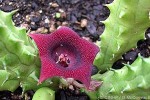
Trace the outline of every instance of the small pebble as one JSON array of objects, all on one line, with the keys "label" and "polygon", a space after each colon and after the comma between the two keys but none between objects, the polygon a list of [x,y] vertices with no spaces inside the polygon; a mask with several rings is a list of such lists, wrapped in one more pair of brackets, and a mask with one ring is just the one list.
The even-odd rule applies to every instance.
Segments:
[{"label": "small pebble", "polygon": [[41,13],[44,11],[40,10],[37,12]]},{"label": "small pebble", "polygon": [[8,5],[6,6],[5,7],[4,5],[3,10],[9,12],[13,10],[15,8],[13,6]]},{"label": "small pebble", "polygon": [[36,23],[40,21],[41,19],[41,17],[39,16],[31,16],[30,19],[31,21]]},{"label": "small pebble", "polygon": [[37,9],[38,7],[38,5],[34,2],[33,1],[31,5],[32,9]]},{"label": "small pebble", "polygon": [[19,26],[24,28],[27,29],[29,28],[29,26],[30,25],[23,23]]},{"label": "small pebble", "polygon": [[56,29],[54,25],[51,25],[49,29],[50,32],[54,32]]},{"label": "small pebble", "polygon": [[68,22],[64,21],[66,22],[62,22],[62,26],[68,26],[69,25]]},{"label": "small pebble", "polygon": [[58,13],[58,11],[55,15],[56,18],[60,18],[61,17],[61,13]]},{"label": "small pebble", "polygon": [[77,19],[73,14],[70,19],[71,22],[73,23],[77,22]]},{"label": "small pebble", "polygon": [[86,19],[82,19],[81,22],[81,27],[83,28],[87,26],[88,20]]},{"label": "small pebble", "polygon": [[78,3],[80,0],[70,0],[71,3],[74,4]]},{"label": "small pebble", "polygon": [[35,25],[35,22],[31,22],[32,25]]},{"label": "small pebble", "polygon": [[150,33],[148,33],[147,36],[150,40]]},{"label": "small pebble", "polygon": [[48,5],[50,5],[55,8],[60,6],[56,3],[51,3]]},{"label": "small pebble", "polygon": [[30,26],[31,28],[31,30],[37,30],[38,26],[34,23],[36,22],[31,22]]},{"label": "small pebble", "polygon": [[9,5],[12,5],[14,3],[10,2],[9,1]]},{"label": "small pebble", "polygon": [[124,55],[124,59],[128,61],[132,61],[135,60],[138,55],[138,52],[132,51],[129,52]]},{"label": "small pebble", "polygon": [[41,34],[46,33],[49,31],[45,28],[43,27],[42,27],[40,29],[39,27],[36,31],[36,33],[43,33]]},{"label": "small pebble", "polygon": [[61,18],[66,18],[66,16],[67,16],[65,12],[61,12]]},{"label": "small pebble", "polygon": [[38,27],[35,25],[31,24],[30,28],[31,26],[31,30],[37,30]]},{"label": "small pebble", "polygon": [[69,89],[71,90],[75,90],[74,89],[73,85],[69,85]]},{"label": "small pebble", "polygon": [[63,9],[59,9],[59,12],[62,13],[65,11]]},{"label": "small pebble", "polygon": [[50,25],[48,24],[50,23],[44,23],[44,25],[43,26],[48,29]]},{"label": "small pebble", "polygon": [[44,21],[45,23],[49,23],[50,22],[48,18],[47,17]]},{"label": "small pebble", "polygon": [[56,22],[57,26],[61,26],[61,22],[59,21]]},{"label": "small pebble", "polygon": [[89,23],[88,23],[87,27],[86,27],[90,34],[94,34],[92,35],[96,34],[96,26],[91,22]]}]

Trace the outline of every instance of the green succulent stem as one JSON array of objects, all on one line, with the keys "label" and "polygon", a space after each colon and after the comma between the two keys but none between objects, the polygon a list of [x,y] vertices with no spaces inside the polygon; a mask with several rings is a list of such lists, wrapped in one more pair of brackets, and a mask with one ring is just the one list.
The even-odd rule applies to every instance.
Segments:
[{"label": "green succulent stem", "polygon": [[23,88],[23,92],[24,92],[28,90],[36,90],[41,87],[46,86],[55,86],[51,80],[48,80],[39,85],[38,86],[38,81],[40,70],[40,60],[38,54],[38,50],[36,47],[35,43],[28,37],[28,32],[27,34],[26,29],[22,28],[15,27],[14,22],[13,24],[12,17],[14,13],[16,13],[17,10],[7,13],[0,11],[0,91],[5,90],[13,91],[16,90],[19,86]]},{"label": "green succulent stem", "polygon": [[132,48],[136,47],[137,41],[144,39],[145,32],[150,26],[150,15],[149,17],[150,9],[150,0],[114,0],[114,2],[110,4],[106,5],[109,9],[110,10],[110,14],[108,18],[104,21],[101,23],[104,23],[105,27],[105,29],[102,35],[100,36],[101,40],[101,41],[97,43],[101,50],[97,55],[94,62],[94,66],[95,64],[99,69],[102,72],[106,71],[106,70],[111,68],[114,62],[121,58],[121,57],[124,53],[128,51]]},{"label": "green succulent stem", "polygon": [[105,72],[107,73],[101,74],[97,74],[91,77],[94,79],[99,81],[103,81],[103,83],[101,87],[96,91],[94,93],[92,92],[87,92],[87,93],[91,98],[91,100],[95,100],[95,98],[106,99],[120,100],[125,99],[138,99],[143,98],[148,99],[148,98],[150,99],[150,63],[150,57],[148,58],[144,58],[139,55],[135,62],[132,64],[131,65],[127,64],[121,69],[117,70],[112,70]]}]

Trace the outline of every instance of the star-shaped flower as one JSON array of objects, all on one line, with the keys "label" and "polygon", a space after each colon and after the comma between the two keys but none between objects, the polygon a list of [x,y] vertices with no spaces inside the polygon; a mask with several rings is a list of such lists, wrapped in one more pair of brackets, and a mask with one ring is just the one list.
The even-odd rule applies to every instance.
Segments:
[{"label": "star-shaped flower", "polygon": [[42,65],[40,75],[39,83],[40,83],[49,78],[56,76],[58,76],[66,78],[73,78],[80,81],[88,88],[90,84],[92,67],[93,61],[95,57],[99,50],[99,48],[94,44],[84,39],[83,39],[76,33],[67,27],[61,27],[56,31],[50,34],[30,34],[29,36],[33,38],[36,43],[39,50],[39,53]]}]

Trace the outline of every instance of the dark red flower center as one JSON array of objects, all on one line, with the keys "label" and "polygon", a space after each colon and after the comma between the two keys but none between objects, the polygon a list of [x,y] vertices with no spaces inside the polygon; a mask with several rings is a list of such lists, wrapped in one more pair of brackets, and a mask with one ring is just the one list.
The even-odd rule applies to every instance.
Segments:
[{"label": "dark red flower center", "polygon": [[68,68],[66,69],[70,68],[69,69],[71,68],[75,68],[73,67],[76,63],[77,65],[77,62],[79,58],[79,56],[76,50],[76,48],[66,43],[61,43],[59,44],[54,47],[53,48],[51,53],[52,55],[52,57],[58,66],[58,67],[63,68]]},{"label": "dark red flower center", "polygon": [[60,54],[58,57],[58,59],[56,63],[58,63],[62,66],[64,67],[68,67],[70,62],[69,58],[68,58],[67,54]]}]

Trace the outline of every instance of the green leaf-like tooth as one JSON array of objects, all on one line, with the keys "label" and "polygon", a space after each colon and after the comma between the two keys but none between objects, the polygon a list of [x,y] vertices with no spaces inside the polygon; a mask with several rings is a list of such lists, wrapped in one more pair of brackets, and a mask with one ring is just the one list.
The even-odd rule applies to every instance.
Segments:
[{"label": "green leaf-like tooth", "polygon": [[147,86],[145,79],[143,78],[142,77],[141,82],[138,86],[138,87],[146,89],[146,84]]},{"label": "green leaf-like tooth", "polygon": [[115,88],[113,87],[112,87],[109,92],[110,93],[114,93],[115,92]]},{"label": "green leaf-like tooth", "polygon": [[[9,78],[11,74],[9,73],[5,70],[0,70],[0,92],[2,90],[6,90],[13,91],[18,87],[19,83],[19,81],[17,80],[9,79]],[[11,75],[11,77],[12,77],[12,76]],[[13,85],[12,86],[12,84],[13,84]]]},{"label": "green leaf-like tooth", "polygon": [[[3,86],[5,82],[9,79],[9,75],[11,74],[7,73],[9,74],[6,74],[5,78],[2,83],[1,86]],[[3,73],[2,70],[1,73]],[[5,71],[4,72],[5,74]]]},{"label": "green leaf-like tooth", "polygon": [[126,65],[127,68],[131,71],[135,73],[137,73],[135,72],[139,69],[136,67],[132,66],[128,64],[123,64]]},{"label": "green leaf-like tooth", "polygon": [[126,14],[126,12],[125,11],[121,11],[119,15],[119,18],[123,18]]},{"label": "green leaf-like tooth", "polygon": [[131,91],[131,88],[129,84],[127,82],[127,84],[123,90],[120,92],[127,92]]},{"label": "green leaf-like tooth", "polygon": [[99,53],[97,55],[95,59],[94,64],[95,65],[98,67],[101,72],[103,72],[112,67],[113,63],[119,59],[120,59],[123,54],[128,51],[132,48],[136,47],[138,41],[142,39],[144,39],[145,33],[145,32],[150,26],[149,11],[150,13],[150,0],[114,0],[114,2],[108,5],[106,5],[109,9],[110,10],[110,14],[108,18],[103,22],[105,25],[105,29],[103,33],[100,37],[101,39],[100,44],[97,44],[100,48],[101,49]]}]

